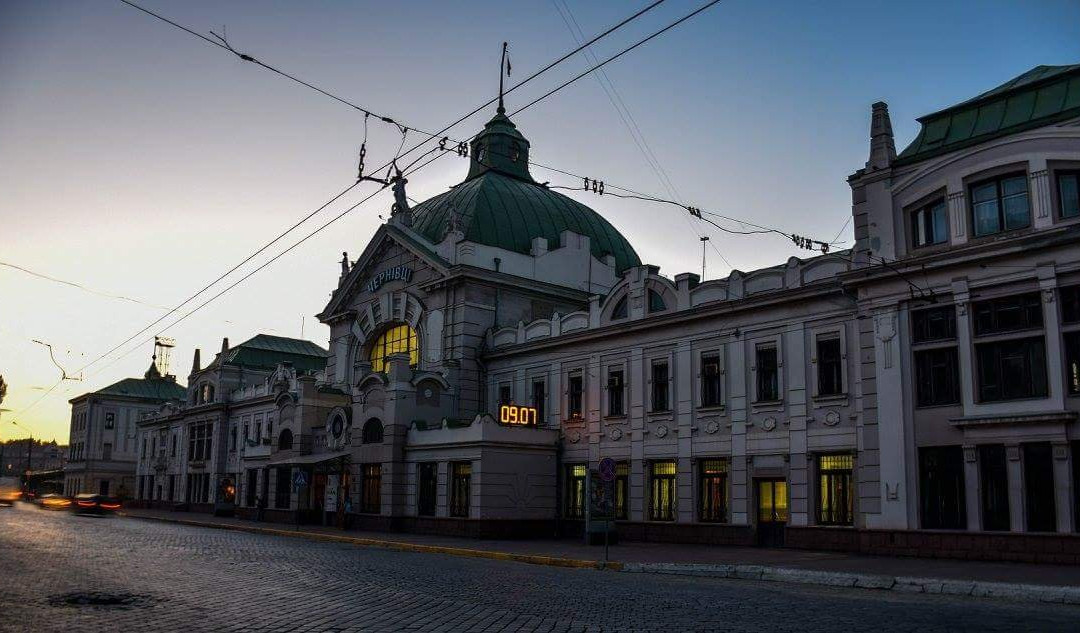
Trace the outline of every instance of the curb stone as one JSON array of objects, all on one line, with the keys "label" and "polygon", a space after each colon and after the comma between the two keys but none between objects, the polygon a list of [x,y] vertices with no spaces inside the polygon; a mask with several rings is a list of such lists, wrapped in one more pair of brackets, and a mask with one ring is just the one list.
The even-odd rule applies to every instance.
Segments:
[{"label": "curb stone", "polygon": [[833,572],[753,565],[719,565],[652,563],[627,563],[622,566],[622,572],[665,574],[794,583],[890,591],[984,598],[1000,600],[1080,605],[1080,587],[1024,584],[878,575],[841,572]]},{"label": "curb stone", "polygon": [[397,541],[350,536],[343,534],[329,534],[264,527],[221,523],[194,520],[153,516],[130,515],[125,513],[124,517],[136,519],[185,525],[190,526],[305,539],[305,540],[346,543],[354,545],[420,553],[434,553],[465,557],[513,561],[537,565],[619,571],[623,568],[623,564],[616,561],[610,561],[606,564],[601,561],[578,559],[532,554],[526,554],[435,545],[428,545]]}]

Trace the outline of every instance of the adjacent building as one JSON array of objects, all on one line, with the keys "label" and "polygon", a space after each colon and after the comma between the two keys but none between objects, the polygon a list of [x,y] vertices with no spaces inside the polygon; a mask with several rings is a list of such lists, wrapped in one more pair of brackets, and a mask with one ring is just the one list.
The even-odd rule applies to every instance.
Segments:
[{"label": "adjacent building", "polygon": [[138,423],[143,417],[154,412],[163,403],[185,397],[185,389],[177,384],[174,376],[162,374],[154,362],[141,379],[128,378],[94,392],[84,394],[70,400],[72,407],[68,458],[64,467],[64,493],[70,495],[82,493],[93,493],[116,496],[123,499],[135,496]]},{"label": "adjacent building", "polygon": [[[206,367],[201,366],[201,351],[196,349],[187,389],[138,421],[136,497],[147,505],[170,506],[181,504],[193,509],[231,512],[239,496],[265,500],[269,481],[266,475],[266,460],[280,439],[291,445],[288,433],[283,434],[290,420],[281,418],[284,401],[295,398],[302,382],[314,385],[326,365],[327,351],[306,340],[260,334],[232,348],[224,338],[220,351]],[[255,477],[240,477],[250,471]]]}]

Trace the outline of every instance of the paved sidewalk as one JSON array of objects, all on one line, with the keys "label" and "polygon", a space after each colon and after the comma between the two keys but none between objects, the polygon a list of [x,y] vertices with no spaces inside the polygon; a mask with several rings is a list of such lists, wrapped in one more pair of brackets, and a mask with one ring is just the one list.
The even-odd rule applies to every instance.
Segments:
[{"label": "paved sidewalk", "polygon": [[[627,572],[675,574],[777,581],[933,593],[941,593],[1080,604],[1080,566],[866,556],[841,553],[784,549],[626,542],[610,547],[610,568]],[[349,541],[359,545],[499,559],[571,567],[601,567],[604,546],[588,546],[575,539],[527,540],[490,540],[419,534],[350,531],[314,526],[300,526],[216,517],[207,514],[134,509],[123,512],[129,517],[190,523],[196,525],[319,539]]]}]

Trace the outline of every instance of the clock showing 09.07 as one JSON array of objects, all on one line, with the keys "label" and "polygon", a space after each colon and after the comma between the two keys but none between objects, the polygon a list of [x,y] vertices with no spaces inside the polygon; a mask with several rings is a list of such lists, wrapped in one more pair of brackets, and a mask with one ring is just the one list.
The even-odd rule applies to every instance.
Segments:
[{"label": "clock showing 09.07", "polygon": [[538,412],[537,408],[510,404],[508,405],[501,405],[499,411],[499,422],[505,424],[530,425],[536,425],[538,421]]}]

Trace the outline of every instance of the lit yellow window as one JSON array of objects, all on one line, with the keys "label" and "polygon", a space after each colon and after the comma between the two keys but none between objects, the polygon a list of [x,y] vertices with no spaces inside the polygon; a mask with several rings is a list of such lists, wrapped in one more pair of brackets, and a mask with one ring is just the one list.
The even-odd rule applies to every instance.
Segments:
[{"label": "lit yellow window", "polygon": [[418,338],[416,332],[409,325],[399,325],[389,329],[379,336],[371,349],[370,358],[373,372],[386,372],[386,357],[391,354],[398,353],[408,353],[410,357],[410,366],[414,367],[418,365],[419,355]]}]

